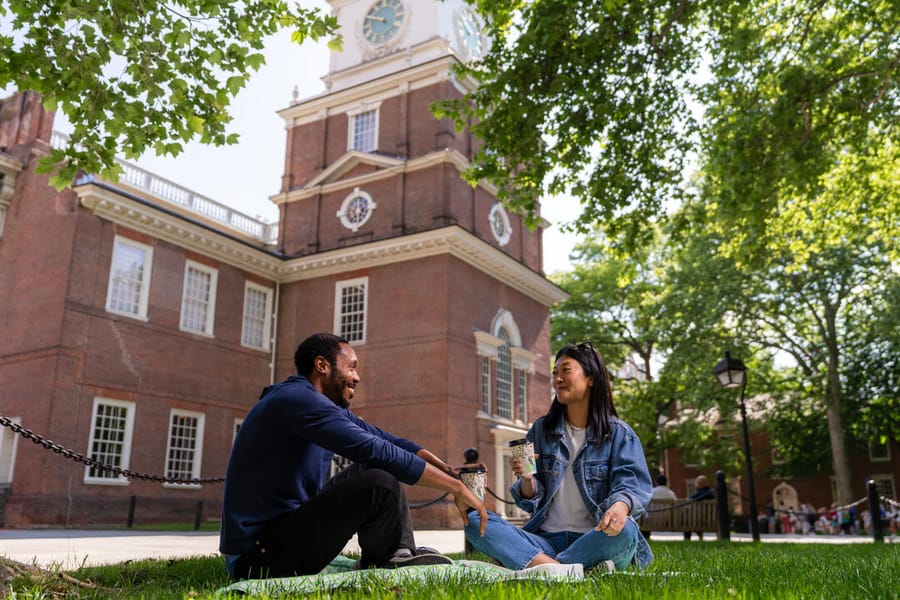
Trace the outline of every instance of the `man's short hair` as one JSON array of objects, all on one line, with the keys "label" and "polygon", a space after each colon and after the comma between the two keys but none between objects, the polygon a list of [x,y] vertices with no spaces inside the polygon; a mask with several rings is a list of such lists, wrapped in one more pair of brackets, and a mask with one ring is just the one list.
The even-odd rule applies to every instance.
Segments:
[{"label": "man's short hair", "polygon": [[667,477],[663,474],[658,474],[656,478],[656,481],[657,485],[661,485],[663,486],[667,485],[668,479],[667,481]]},{"label": "man's short hair", "polygon": [[299,375],[309,377],[313,370],[316,357],[321,356],[325,358],[331,366],[335,367],[341,344],[350,344],[347,340],[339,336],[327,333],[317,333],[310,336],[298,345],[294,358],[295,366]]}]

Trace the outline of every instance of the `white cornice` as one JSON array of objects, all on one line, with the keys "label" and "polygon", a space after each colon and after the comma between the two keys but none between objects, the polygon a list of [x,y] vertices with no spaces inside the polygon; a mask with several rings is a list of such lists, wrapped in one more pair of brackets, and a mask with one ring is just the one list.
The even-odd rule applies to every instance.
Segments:
[{"label": "white cornice", "polygon": [[15,191],[15,183],[17,175],[25,165],[13,157],[4,153],[0,152],[0,172],[3,176],[0,182],[0,207],[5,208],[9,206],[12,197]]},{"label": "white cornice", "polygon": [[[408,173],[445,163],[452,164],[460,172],[469,168],[470,162],[459,152],[449,148],[406,161],[402,161],[382,156],[380,161],[360,159],[361,153],[353,152],[346,154],[304,187],[285,193],[272,195],[269,199],[277,205],[311,198],[321,194],[359,187],[406,172]],[[377,171],[346,179],[335,179],[359,164],[367,164],[384,167]],[[479,185],[495,197],[497,191],[495,187],[482,181]],[[373,154],[368,156],[381,156]]]},{"label": "white cornice", "polygon": [[192,222],[184,217],[158,208],[150,204],[139,201],[113,189],[94,183],[88,183],[75,187],[81,204],[98,216],[114,223],[125,226],[150,236],[167,241],[181,247],[187,248],[225,263],[270,279],[277,280],[282,260],[263,249],[258,249],[218,232],[213,228]]},{"label": "white cornice", "polygon": [[471,265],[497,280],[546,306],[552,306],[566,299],[568,294],[547,279],[457,225],[439,229],[286,260],[275,255],[263,248],[256,248],[204,224],[198,223],[127,194],[108,185],[91,182],[76,186],[75,190],[82,205],[99,217],[145,234],[197,252],[214,259],[276,282],[283,283],[306,280],[444,254],[448,254]]},{"label": "white cornice", "polygon": [[[328,115],[343,113],[354,109],[362,102],[378,102],[412,89],[418,89],[446,81],[456,79],[452,67],[460,61],[450,55],[351,87],[328,93],[324,93],[299,102],[277,112],[285,121],[287,128],[310,123],[317,121]],[[363,69],[371,66],[370,62],[355,68]],[[474,87],[474,81],[463,87]]]},{"label": "white cornice", "polygon": [[366,165],[381,169],[386,169],[402,167],[403,160],[372,153],[366,153],[358,151],[350,151],[332,164],[316,177],[303,187],[306,188],[319,187],[338,180],[346,173],[360,165]]},{"label": "white cornice", "polygon": [[472,234],[457,226],[451,226],[436,230],[389,239],[288,260],[284,266],[282,282],[298,281],[439,255],[448,254],[467,263],[503,283],[546,306],[552,306],[566,299],[568,294],[548,280]]}]

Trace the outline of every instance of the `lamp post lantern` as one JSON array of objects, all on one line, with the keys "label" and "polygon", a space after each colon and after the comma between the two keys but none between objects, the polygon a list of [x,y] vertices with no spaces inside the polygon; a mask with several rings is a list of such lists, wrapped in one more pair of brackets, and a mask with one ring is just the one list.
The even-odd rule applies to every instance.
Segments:
[{"label": "lamp post lantern", "polygon": [[746,385],[746,367],[742,361],[731,357],[727,350],[724,358],[714,367],[713,371],[722,386],[729,389],[740,387],[739,407],[741,415],[745,461],[746,478],[749,488],[749,522],[753,541],[760,541],[759,533],[758,514],[755,491],[755,486],[750,448],[749,436],[744,397],[744,393]]}]

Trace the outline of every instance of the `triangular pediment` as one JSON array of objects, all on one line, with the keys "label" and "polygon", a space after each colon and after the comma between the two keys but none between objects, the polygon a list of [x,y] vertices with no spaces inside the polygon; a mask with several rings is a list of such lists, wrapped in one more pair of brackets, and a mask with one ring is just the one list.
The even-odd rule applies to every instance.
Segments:
[{"label": "triangular pediment", "polygon": [[302,187],[307,188],[318,187],[337,182],[371,174],[383,170],[402,166],[404,160],[379,154],[354,151],[350,151],[344,155]]}]

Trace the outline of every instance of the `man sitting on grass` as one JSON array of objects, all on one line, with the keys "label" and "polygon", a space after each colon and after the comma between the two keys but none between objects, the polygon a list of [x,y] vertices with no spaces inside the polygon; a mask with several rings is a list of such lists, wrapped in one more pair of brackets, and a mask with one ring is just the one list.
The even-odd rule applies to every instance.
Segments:
[{"label": "man sitting on grass", "polygon": [[[361,549],[360,567],[393,567],[409,565],[451,563],[446,557],[416,548],[405,494],[401,483],[422,485],[451,492],[465,525],[469,508],[482,516],[482,536],[488,519],[482,502],[452,474],[452,469],[426,449],[409,440],[391,434],[361,420],[348,409],[359,381],[356,353],[346,340],[324,332],[303,340],[294,355],[298,374],[267,388],[244,420],[236,437],[226,473],[220,545],[230,575],[236,579],[280,577],[318,573],[335,558],[355,533]],[[326,481],[334,452],[358,464]]]}]

